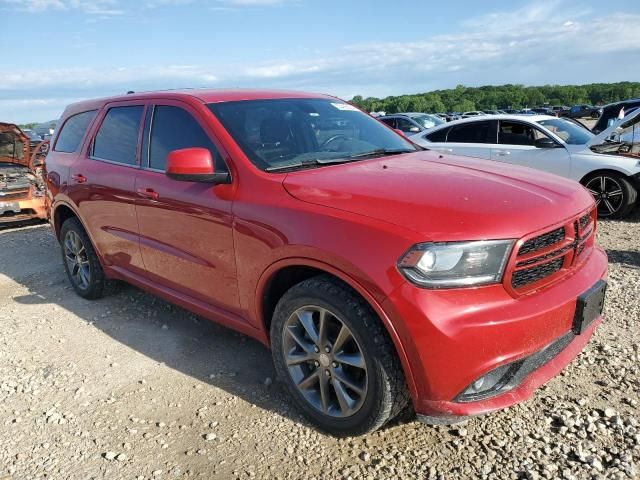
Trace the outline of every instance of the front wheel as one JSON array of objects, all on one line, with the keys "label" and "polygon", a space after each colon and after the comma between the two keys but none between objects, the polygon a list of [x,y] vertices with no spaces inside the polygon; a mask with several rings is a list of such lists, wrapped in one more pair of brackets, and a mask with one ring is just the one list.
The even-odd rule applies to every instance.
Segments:
[{"label": "front wheel", "polygon": [[408,398],[403,373],[394,348],[379,319],[366,302],[345,285],[328,276],[317,276],[300,283],[286,292],[276,307],[271,326],[272,353],[277,374],[285,384],[299,408],[311,422],[321,429],[337,436],[355,436],[375,430],[394,418],[407,406]]},{"label": "front wheel", "polygon": [[637,192],[633,186],[623,175],[613,172],[595,172],[584,179],[583,184],[593,196],[597,206],[598,216],[602,218],[610,218],[617,219],[625,217],[633,207],[637,198]]}]

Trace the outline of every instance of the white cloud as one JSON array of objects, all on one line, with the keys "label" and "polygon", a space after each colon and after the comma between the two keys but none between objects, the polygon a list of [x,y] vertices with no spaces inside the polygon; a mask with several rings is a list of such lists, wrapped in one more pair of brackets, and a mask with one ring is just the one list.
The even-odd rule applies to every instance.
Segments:
[{"label": "white cloud", "polygon": [[33,12],[41,12],[49,10],[79,10],[90,15],[109,16],[120,15],[124,13],[124,10],[118,8],[118,0],[0,0],[0,5],[4,4],[22,11]]},{"label": "white cloud", "polygon": [[[42,98],[45,91],[53,98],[91,97],[121,93],[130,89],[139,90],[185,87],[232,87],[289,88],[325,92],[348,98],[356,94],[380,96],[420,92],[462,84],[471,85],[521,83],[530,85],[547,84],[575,84],[603,81],[637,80],[637,66],[640,62],[640,30],[618,26],[640,24],[640,14],[620,13],[589,15],[576,9],[565,12],[562,3],[553,2],[501,14],[491,14],[465,22],[460,33],[427,37],[415,42],[380,42],[355,44],[296,57],[289,55],[250,65],[242,64],[140,66],[135,68],[98,69],[77,67],[23,71],[14,69],[0,71],[0,95],[6,98]],[[25,120],[44,120],[35,105],[22,111],[8,109]],[[234,1],[253,2],[257,0],[224,0],[227,4]]]}]

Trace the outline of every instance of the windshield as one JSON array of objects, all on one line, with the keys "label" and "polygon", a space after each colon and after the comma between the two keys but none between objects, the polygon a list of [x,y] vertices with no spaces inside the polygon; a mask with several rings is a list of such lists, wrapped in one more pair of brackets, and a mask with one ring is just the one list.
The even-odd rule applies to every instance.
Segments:
[{"label": "windshield", "polygon": [[349,104],[334,99],[314,99],[294,98],[286,99],[252,100],[216,103],[207,105],[253,163],[262,170],[274,170],[291,165],[292,168],[330,163],[334,160],[343,159],[350,161],[366,158],[368,154],[381,156],[387,153],[412,152],[420,149],[378,121]]},{"label": "windshield", "polygon": [[427,129],[433,128],[435,126],[447,123],[435,115],[428,115],[418,115],[410,117],[424,128]]},{"label": "windshield", "polygon": [[554,119],[549,119],[536,122],[556,135],[569,145],[583,145],[589,142],[595,135],[586,129],[568,120],[560,118],[556,118]]}]

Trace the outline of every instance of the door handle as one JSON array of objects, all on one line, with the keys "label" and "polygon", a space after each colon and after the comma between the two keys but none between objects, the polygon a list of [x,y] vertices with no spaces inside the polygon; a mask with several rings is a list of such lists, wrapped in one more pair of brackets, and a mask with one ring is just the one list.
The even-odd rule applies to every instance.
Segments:
[{"label": "door handle", "polygon": [[139,188],[138,187],[137,192],[140,196],[153,200],[157,200],[159,198],[159,194],[152,189],[150,188]]},{"label": "door handle", "polygon": [[88,180],[87,179],[84,175],[80,174],[74,174],[70,177],[77,183],[84,183]]},{"label": "door handle", "polygon": [[439,150],[442,152],[451,153],[453,152],[453,148],[443,148]]},{"label": "door handle", "polygon": [[498,150],[497,152],[496,150],[496,155],[499,156],[507,156],[511,154],[511,152],[510,151],[502,150]]}]

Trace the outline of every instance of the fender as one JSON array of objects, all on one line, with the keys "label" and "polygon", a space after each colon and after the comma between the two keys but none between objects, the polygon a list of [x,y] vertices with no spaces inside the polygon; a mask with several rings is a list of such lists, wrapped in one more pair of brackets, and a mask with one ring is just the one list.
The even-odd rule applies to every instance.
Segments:
[{"label": "fender", "polygon": [[[68,208],[73,212],[75,216],[80,222],[83,228],[89,237],[91,241],[92,245],[95,245],[95,241],[89,229],[87,229],[85,224],[82,218],[75,207],[71,203],[64,200],[57,200],[55,205],[52,206],[51,213],[50,223],[54,231],[56,238],[60,241],[59,237],[58,237],[61,225],[55,225],[55,215],[57,210],[60,206],[64,206]],[[106,275],[108,275],[109,268],[106,266],[101,254],[94,248],[95,252]]]},{"label": "fender", "polygon": [[393,343],[402,365],[407,386],[413,399],[417,398],[417,390],[413,373],[404,347],[392,322],[380,304],[368,290],[346,273],[328,264],[314,259],[301,257],[289,257],[277,261],[270,265],[262,274],[259,280],[254,301],[255,318],[260,319],[267,344],[269,334],[264,327],[262,302],[263,294],[268,282],[277,271],[288,266],[303,266],[312,267],[334,275],[358,292],[373,309],[382,321]]}]

